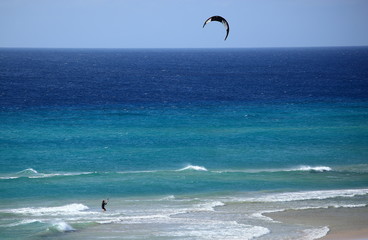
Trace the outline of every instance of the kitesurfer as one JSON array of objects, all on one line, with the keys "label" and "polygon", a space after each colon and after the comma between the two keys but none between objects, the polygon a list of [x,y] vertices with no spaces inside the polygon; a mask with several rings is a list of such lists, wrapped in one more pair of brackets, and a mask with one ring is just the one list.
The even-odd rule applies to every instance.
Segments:
[{"label": "kitesurfer", "polygon": [[106,206],[108,202],[108,200],[103,200],[102,203],[102,207],[103,211],[106,211],[105,205]]}]

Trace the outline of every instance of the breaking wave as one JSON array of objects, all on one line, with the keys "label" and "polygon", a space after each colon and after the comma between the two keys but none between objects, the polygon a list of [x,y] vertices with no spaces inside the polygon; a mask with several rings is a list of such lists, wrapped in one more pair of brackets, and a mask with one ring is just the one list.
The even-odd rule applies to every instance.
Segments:
[{"label": "breaking wave", "polygon": [[308,166],[300,166],[300,167],[293,169],[289,170],[292,171],[303,171],[320,172],[327,172],[332,170],[333,169],[327,166],[318,166],[314,167]]},{"label": "breaking wave", "polygon": [[67,173],[40,173],[34,169],[32,168],[28,168],[11,175],[1,176],[0,179],[8,179],[27,178],[45,178],[61,176],[72,176],[87,175],[95,173],[96,172],[79,172],[71,173],[73,172]]},{"label": "breaking wave", "polygon": [[185,167],[178,170],[177,171],[193,170],[198,171],[208,171],[205,167],[201,166],[189,165]]},{"label": "breaking wave", "polygon": [[303,233],[306,235],[304,239],[306,240],[310,240],[319,239],[327,235],[327,233],[331,230],[326,226],[319,228],[307,229],[303,230]]},{"label": "breaking wave", "polygon": [[75,229],[67,223],[63,221],[57,221],[53,223],[52,223],[50,227],[49,226],[47,230],[53,232],[70,232],[75,231]]},{"label": "breaking wave", "polygon": [[312,191],[294,192],[278,193],[265,195],[260,197],[243,199],[243,201],[256,202],[289,202],[293,201],[314,200],[320,200],[341,197],[345,198],[359,196],[368,194],[368,189],[347,189],[345,190],[330,190]]},{"label": "breaking wave", "polygon": [[42,216],[47,215],[51,216],[68,215],[77,215],[85,213],[87,213],[82,211],[84,211],[89,209],[90,208],[82,204],[76,203],[72,203],[74,204],[63,205],[65,206],[51,207],[33,207],[21,208],[5,210],[2,210],[2,212],[17,214],[35,216]]},{"label": "breaking wave", "polygon": [[17,222],[5,225],[1,225],[0,227],[12,227],[24,225],[35,223],[41,223],[43,222],[37,219],[23,219],[25,220],[17,221]]},{"label": "breaking wave", "polygon": [[278,168],[272,169],[255,169],[235,170],[223,170],[213,171],[219,173],[235,172],[254,173],[259,173],[268,172],[270,173],[285,172],[327,172],[332,171],[332,168],[327,166],[313,166],[304,165],[295,167],[288,168],[284,168],[276,169]]},{"label": "breaking wave", "polygon": [[337,204],[331,205],[328,204],[324,206],[312,206],[298,207],[294,207],[282,209],[266,210],[265,210],[258,212],[252,214],[251,217],[257,219],[261,219],[265,221],[278,223],[279,222],[275,220],[270,217],[266,216],[268,213],[285,212],[283,211],[293,210],[297,210],[295,211],[302,210],[322,209],[337,208],[335,209],[342,208],[356,208],[367,207],[367,204],[340,204],[342,205]]}]

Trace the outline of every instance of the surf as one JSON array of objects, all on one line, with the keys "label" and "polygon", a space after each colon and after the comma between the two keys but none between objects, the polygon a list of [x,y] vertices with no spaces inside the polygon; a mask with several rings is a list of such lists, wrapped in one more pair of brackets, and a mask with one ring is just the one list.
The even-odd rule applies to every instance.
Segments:
[{"label": "surf", "polygon": [[202,166],[191,165],[187,165],[186,167],[176,170],[177,171],[185,171],[189,170],[194,171],[208,171],[207,168],[206,168]]},{"label": "surf", "polygon": [[71,225],[64,221],[58,220],[60,221],[55,221],[49,225],[52,225],[48,227],[46,231],[55,232],[70,232],[77,231]]},{"label": "surf", "polygon": [[269,168],[249,169],[237,169],[217,170],[213,170],[213,172],[222,173],[237,173],[235,172],[242,173],[267,173],[288,172],[326,172],[333,171],[332,167],[326,166],[316,166],[303,165],[294,167],[278,168]]},{"label": "surf", "polygon": [[31,207],[21,208],[11,209],[7,210],[7,209],[0,211],[2,212],[15,214],[33,216],[52,216],[73,215],[79,215],[87,212],[85,211],[89,209],[89,207],[80,203],[72,203],[74,204],[69,204],[61,206],[51,207]]},{"label": "surf", "polygon": [[332,171],[332,168],[327,166],[314,166],[316,167],[304,165],[296,168],[294,168],[289,171],[301,171],[318,172],[327,172]]},{"label": "surf", "polygon": [[28,168],[21,171],[11,174],[7,174],[0,177],[0,179],[4,179],[5,180],[9,179],[28,178],[32,179],[37,178],[43,178],[62,177],[74,176],[87,175],[94,174],[97,172],[65,172],[45,173],[41,173],[36,170],[32,168]]},{"label": "surf", "polygon": [[322,200],[336,198],[352,198],[356,196],[363,196],[368,194],[368,189],[345,189],[341,190],[330,190],[308,191],[286,192],[282,193],[264,194],[260,197],[250,198],[239,199],[239,201],[250,202],[261,202],[265,203],[278,202],[291,202],[295,201],[316,200]]}]

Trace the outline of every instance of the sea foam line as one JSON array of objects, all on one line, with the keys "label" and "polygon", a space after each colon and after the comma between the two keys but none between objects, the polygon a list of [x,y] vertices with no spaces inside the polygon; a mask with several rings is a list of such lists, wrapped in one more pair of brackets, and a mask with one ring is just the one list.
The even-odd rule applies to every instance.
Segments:
[{"label": "sea foam line", "polygon": [[248,240],[256,238],[264,235],[270,233],[270,230],[267,228],[259,226],[242,224],[235,221],[227,221],[208,219],[177,218],[169,218],[170,224],[176,224],[175,231],[167,231],[157,232],[156,236],[167,237],[174,237],[195,239],[204,240]]},{"label": "sea foam line", "polygon": [[63,221],[56,221],[50,224],[52,225],[46,230],[50,231],[54,231],[55,230],[59,232],[68,232],[75,231],[75,229],[67,223]]},{"label": "sea foam line", "polygon": [[[101,174],[117,173],[118,174],[135,174],[148,173],[167,172],[176,171],[174,172],[187,171],[197,171],[217,173],[251,173],[274,172],[295,172],[299,171],[320,172],[325,172],[332,171],[332,168],[327,166],[312,166],[304,165],[297,167],[292,168],[276,169],[256,169],[234,170],[219,170],[209,171],[206,167],[202,166],[192,165],[188,165],[180,169],[174,170],[152,170],[130,171],[106,172]],[[12,175],[2,176],[0,178],[4,180],[10,179],[25,178],[46,178],[62,176],[77,176],[95,174],[99,172],[80,172],[58,173],[40,173],[31,167],[27,169],[23,170]]]},{"label": "sea foam line", "polygon": [[0,177],[0,179],[5,179],[3,180],[9,179],[28,178],[45,178],[61,176],[72,176],[87,175],[92,174],[97,172],[82,172],[58,173],[40,173],[34,169],[33,168],[29,168],[18,172],[12,175],[4,176]]},{"label": "sea foam line", "polygon": [[90,208],[82,204],[76,203],[72,203],[74,204],[63,205],[65,206],[51,207],[33,207],[21,208],[5,210],[1,210],[1,212],[26,215],[37,216],[52,215],[50,216],[65,215],[71,215],[87,213],[90,214],[90,212],[82,212],[89,209]]},{"label": "sea foam line", "polygon": [[208,171],[205,167],[201,166],[189,165],[185,167],[177,170],[175,171],[183,171],[188,170],[203,171]]},{"label": "sea foam line", "polygon": [[315,200],[320,200],[339,197],[346,197],[344,198],[359,196],[368,194],[368,189],[348,189],[344,190],[332,190],[310,191],[294,192],[278,193],[265,195],[258,197],[239,199],[235,201],[254,202],[288,202],[292,201]]},{"label": "sea foam line", "polygon": [[14,227],[22,225],[25,225],[38,222],[41,223],[43,223],[43,221],[39,219],[25,219],[17,222],[4,225],[0,225],[0,227]]},{"label": "sea foam line", "polygon": [[209,201],[204,203],[198,204],[190,211],[215,211],[216,206],[217,207],[224,206],[226,205],[222,202],[220,201]]},{"label": "sea foam line", "polygon": [[304,172],[326,172],[334,170],[330,167],[326,166],[313,166],[303,165],[301,166],[294,167],[288,168],[284,168],[276,169],[278,168],[272,169],[254,169],[234,170],[220,170],[214,171],[212,172],[221,173],[238,173],[236,172],[243,173],[259,173],[268,172],[272,173],[283,172],[299,172],[297,171]]},{"label": "sea foam line", "polygon": [[[75,231],[75,229],[66,222],[64,221],[58,220],[56,220],[48,223],[49,227],[45,230],[49,231],[66,232]],[[18,222],[1,226],[2,227],[13,227],[30,224],[35,223],[47,223],[47,220],[35,219],[26,219]]]},{"label": "sea foam line", "polygon": [[65,176],[74,176],[87,175],[92,174],[97,172],[80,172],[78,173],[62,173],[46,174],[41,174],[37,176],[31,176],[28,178],[46,178],[50,177]]},{"label": "sea foam line", "polygon": [[291,208],[283,209],[265,210],[260,212],[258,212],[251,214],[251,217],[257,219],[265,220],[265,221],[278,223],[280,221],[275,221],[275,220],[269,217],[264,215],[265,214],[272,213],[290,211],[288,210],[298,211],[307,210],[320,209],[339,208],[352,208],[367,207],[368,205],[368,204],[344,204],[340,205],[336,205],[316,206],[296,207]]},{"label": "sea foam line", "polygon": [[325,227],[311,229],[307,229],[303,230],[304,234],[306,234],[305,238],[302,239],[307,240],[312,240],[319,239],[327,235],[330,230],[327,226],[323,226]]},{"label": "sea foam line", "polygon": [[288,170],[291,171],[304,171],[321,172],[327,172],[332,170],[333,169],[327,166],[317,166],[313,167],[309,166],[304,166],[304,165],[302,166]]}]

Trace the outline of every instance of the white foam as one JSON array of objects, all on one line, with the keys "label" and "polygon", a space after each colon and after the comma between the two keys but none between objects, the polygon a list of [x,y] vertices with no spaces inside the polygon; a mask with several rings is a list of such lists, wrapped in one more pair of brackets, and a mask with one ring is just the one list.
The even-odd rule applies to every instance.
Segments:
[{"label": "white foam", "polygon": [[16,179],[20,177],[18,177],[0,177],[0,179]]},{"label": "white foam", "polygon": [[158,170],[143,170],[141,171],[119,171],[116,173],[121,174],[132,174],[147,173],[155,173],[160,171]]},{"label": "white foam", "polygon": [[242,201],[257,202],[286,202],[291,201],[314,200],[319,200],[340,197],[351,197],[368,194],[368,189],[349,189],[345,190],[330,190],[314,191],[292,192],[282,193],[270,194],[259,197],[253,198],[248,198],[242,199]]},{"label": "white foam", "polygon": [[23,225],[39,222],[42,223],[42,221],[37,219],[27,219],[23,220],[13,223],[5,225],[0,226],[2,227],[13,227]]},{"label": "white foam", "polygon": [[289,172],[300,171],[319,172],[325,172],[332,171],[332,168],[327,166],[313,166],[304,165],[295,167],[288,168],[284,168],[266,169],[254,169],[234,170],[220,170],[214,171],[212,172],[221,173],[233,173],[231,172],[237,173],[235,172],[244,173],[254,173],[271,172],[269,173],[278,172]]},{"label": "white foam", "polygon": [[161,222],[165,223],[169,221],[170,221],[169,213],[165,214],[159,214],[135,216],[127,216],[110,219],[102,220],[101,222],[101,219],[97,220],[96,222],[100,224],[119,223],[120,222],[124,224],[141,224],[146,223]]},{"label": "white foam", "polygon": [[224,206],[225,204],[223,202],[219,201],[211,201],[209,202],[208,202],[201,204],[196,205],[196,207],[194,207],[193,211],[215,211],[214,207]]},{"label": "white foam", "polygon": [[368,205],[366,204],[346,204],[342,205],[335,205],[332,207],[337,208],[352,208],[367,207]]},{"label": "white foam", "polygon": [[259,212],[251,214],[251,217],[255,219],[259,219],[264,221],[276,223],[279,223],[279,221],[276,221],[273,219],[262,214],[264,214],[277,212],[281,212],[285,211],[285,209],[281,209],[279,210],[271,210]]},{"label": "white foam", "polygon": [[[366,204],[340,204],[342,205],[335,204],[335,205],[317,206],[310,206],[295,208],[287,209],[290,210],[302,210],[319,209],[338,208],[354,208],[365,207],[368,205]],[[285,209],[282,211],[286,211],[286,209]]]},{"label": "white foam", "polygon": [[45,178],[61,176],[74,176],[92,174],[96,172],[78,172],[72,173],[74,172],[68,173],[40,173],[32,168],[28,168],[28,169],[23,170],[12,175],[4,176],[0,177],[0,179],[9,179],[26,178]]},{"label": "white foam", "polygon": [[158,200],[160,200],[160,201],[175,200],[175,196],[174,195],[171,195],[164,197]]},{"label": "white foam", "polygon": [[201,166],[189,165],[181,169],[177,170],[178,171],[192,170],[199,171],[208,171],[205,167]]},{"label": "white foam", "polygon": [[62,206],[54,207],[41,207],[33,208],[35,207],[23,208],[13,209],[7,210],[3,210],[3,212],[13,213],[18,214],[36,216],[40,216],[49,215],[53,216],[62,215],[72,215],[84,213],[82,211],[89,209],[88,207],[82,204],[73,203],[75,204],[70,204]]},{"label": "white foam", "polygon": [[319,239],[327,235],[327,234],[330,230],[327,226],[323,226],[325,227],[311,229],[307,229],[303,230],[303,232],[305,235],[303,238],[303,240],[312,240]]},{"label": "white foam", "polygon": [[39,174],[37,171],[32,168],[27,168],[29,169],[25,169],[16,173],[11,176],[4,176],[0,177],[0,179],[16,179],[22,177],[28,177],[35,176]]},{"label": "white foam", "polygon": [[29,178],[45,178],[61,176],[74,176],[85,175],[92,174],[95,172],[78,172],[74,173],[60,173],[46,174],[42,174],[44,173],[34,176],[29,176]]},{"label": "white foam", "polygon": [[28,168],[28,169],[23,170],[17,173],[18,175],[25,174],[38,174],[38,172],[32,168]]},{"label": "white foam", "polygon": [[47,229],[51,230],[54,229],[60,232],[66,232],[75,231],[75,229],[67,223],[63,221],[59,221],[52,223],[52,227]]},{"label": "white foam", "polygon": [[[212,171],[216,173],[241,172],[247,173],[270,172],[284,172],[301,171],[320,172],[324,172],[331,171],[332,168],[325,166],[311,166],[304,165],[292,168],[278,169],[262,169],[230,170],[224,170]],[[74,172],[68,173],[40,173],[33,168],[29,168],[16,173],[12,175],[0,177],[0,179],[14,179],[22,177],[31,178],[45,178],[61,176],[75,176],[92,174],[97,172],[78,172],[72,173]],[[199,171],[209,171],[203,166],[192,165],[188,165],[185,167],[174,171],[184,171],[188,170]],[[148,173],[152,173],[159,172],[159,170],[145,170],[141,171],[120,171],[116,173],[123,174],[131,174]],[[165,170],[160,170],[163,171]]]},{"label": "white foam", "polygon": [[222,221],[206,220],[196,221],[192,219],[172,219],[172,221],[179,225],[172,231],[165,232],[157,234],[158,236],[167,237],[182,237],[191,239],[212,240],[248,240],[256,238],[264,235],[270,233],[269,229],[265,228],[265,227],[240,224],[235,221]]},{"label": "white foam", "polygon": [[365,207],[368,205],[366,204],[355,204],[357,205],[351,204],[344,204],[340,205],[336,205],[316,206],[296,207],[285,209],[280,209],[270,210],[258,212],[251,214],[252,219],[253,218],[262,220],[270,222],[279,223],[279,221],[276,221],[273,219],[264,215],[265,214],[269,213],[282,212],[289,210],[303,210],[320,209],[337,208],[354,208]]},{"label": "white foam", "polygon": [[303,171],[320,172],[325,172],[330,171],[333,169],[327,166],[314,166],[316,167],[308,166],[300,166],[300,167],[289,170],[292,171]]}]

